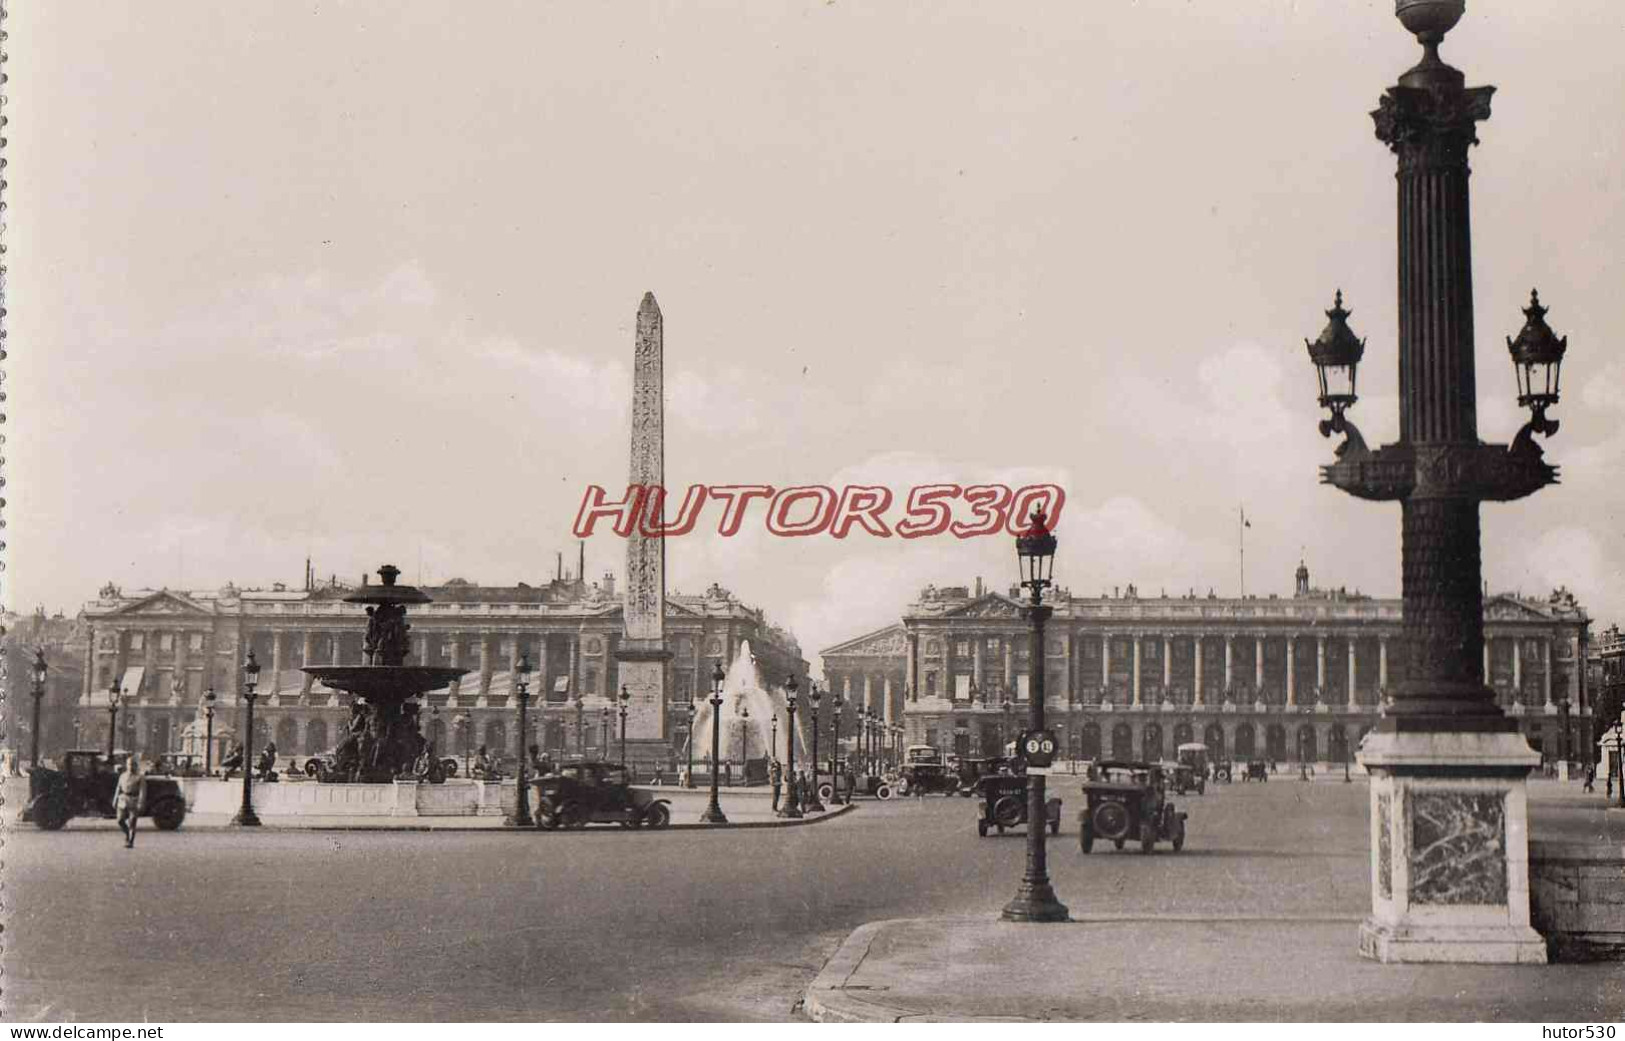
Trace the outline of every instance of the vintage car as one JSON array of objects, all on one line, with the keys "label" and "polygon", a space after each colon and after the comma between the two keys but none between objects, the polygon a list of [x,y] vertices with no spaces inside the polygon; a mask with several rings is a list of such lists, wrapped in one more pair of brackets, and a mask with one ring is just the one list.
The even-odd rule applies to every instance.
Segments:
[{"label": "vintage car", "polygon": [[1265,760],[1252,760],[1247,763],[1246,769],[1242,776],[1243,782],[1252,781],[1267,782],[1269,773],[1268,764]]},{"label": "vintage car", "polygon": [[[995,828],[1001,835],[1006,829],[1028,824],[1028,780],[1024,773],[996,773],[983,776],[977,781],[976,790],[982,802],[976,824],[979,837],[985,837],[990,827]],[[1045,801],[1046,821],[1053,835],[1059,833],[1062,806],[1060,797],[1050,797]]]},{"label": "vintage car", "polygon": [[958,793],[962,796],[968,798],[978,793],[978,784],[981,778],[986,776],[1015,773],[1020,770],[1019,760],[1004,756],[980,758],[965,758],[960,761],[958,773]]},{"label": "vintage car", "polygon": [[1229,759],[1217,759],[1212,762],[1211,775],[1214,783],[1233,783],[1235,766]]},{"label": "vintage car", "polygon": [[1080,814],[1080,846],[1083,853],[1090,853],[1096,840],[1111,841],[1117,849],[1122,849],[1128,840],[1138,839],[1142,853],[1151,853],[1158,841],[1170,841],[1176,853],[1184,846],[1186,814],[1178,811],[1166,795],[1164,772],[1156,764],[1134,761],[1104,761],[1097,765],[1096,777],[1081,785],[1087,804]]},{"label": "vintage car", "polygon": [[532,784],[534,820],[538,828],[549,830],[560,828],[581,828],[590,823],[615,823],[627,827],[663,828],[670,824],[670,801],[631,786],[627,767],[616,763],[579,761],[562,764],[555,772],[539,778]]},{"label": "vintage car", "polygon": [[939,749],[928,745],[908,747],[905,754],[905,761],[896,785],[897,793],[904,796],[921,792],[928,794],[936,791],[952,797],[960,788],[959,777],[949,770]]},{"label": "vintage car", "polygon": [[[29,798],[22,817],[43,830],[60,830],[73,816],[114,817],[113,798],[119,769],[102,752],[78,750],[65,753],[57,770],[37,766],[29,773]],[[160,830],[174,830],[180,827],[187,809],[179,784],[173,778],[148,774],[145,800],[139,811],[140,816],[150,817]]]},{"label": "vintage car", "polygon": [[1204,795],[1208,771],[1208,750],[1205,744],[1197,742],[1179,744],[1177,751],[1177,767],[1173,781],[1176,794],[1182,795],[1191,790],[1195,790],[1200,795]]}]

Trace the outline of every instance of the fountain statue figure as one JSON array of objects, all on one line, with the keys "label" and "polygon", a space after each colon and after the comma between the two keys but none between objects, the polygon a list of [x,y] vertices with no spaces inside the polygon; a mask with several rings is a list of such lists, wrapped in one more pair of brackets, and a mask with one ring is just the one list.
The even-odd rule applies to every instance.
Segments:
[{"label": "fountain statue figure", "polygon": [[405,605],[428,603],[431,598],[414,587],[395,584],[400,570],[388,563],[379,569],[382,585],[365,585],[344,601],[365,604],[369,620],[363,642],[365,664],[357,666],[307,666],[301,670],[330,688],[352,694],[351,717],[336,753],[335,768],[329,772],[330,780],[371,783],[416,777],[416,766],[427,744],[419,728],[419,704],[411,700],[463,676],[466,669],[404,664],[410,651]]}]

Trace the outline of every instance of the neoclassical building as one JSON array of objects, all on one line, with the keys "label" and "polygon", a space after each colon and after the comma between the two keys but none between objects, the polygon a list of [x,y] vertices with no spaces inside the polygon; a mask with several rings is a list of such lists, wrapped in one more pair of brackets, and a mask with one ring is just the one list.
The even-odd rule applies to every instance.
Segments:
[{"label": "neoclassical building", "polygon": [[[240,589],[230,585],[211,593],[145,589],[128,595],[110,584],[81,611],[88,636],[76,709],[82,746],[106,747],[110,690],[116,682],[129,704],[119,715],[118,745],[153,754],[178,749],[180,729],[196,717],[206,688],[217,693],[216,723],[241,726],[242,661],[251,646],[262,668],[255,711],[256,747],[275,739],[279,754],[300,756],[329,751],[348,712],[348,697],[312,682],[300,665],[361,664],[366,617],[362,606],[342,601],[354,588],[333,582],[320,587]],[[494,587],[456,581],[423,589],[434,600],[409,612],[414,652],[407,663],[469,668],[465,678],[427,696],[426,732],[447,755],[480,745],[514,755],[520,749],[514,679],[521,654],[531,662],[530,738],[555,754],[598,754],[606,728],[612,745],[619,739],[613,694],[619,689],[616,650],[623,636],[622,605],[610,573],[596,584],[565,577],[537,586]],[[795,639],[718,585],[701,595],[668,594],[666,599],[667,703],[663,742],[641,747],[638,760],[668,757],[684,745],[688,698],[707,692],[713,659],[729,662],[742,641],[748,640],[765,678],[780,685],[792,673],[805,685],[808,670]]]},{"label": "neoclassical building", "polygon": [[[1308,568],[1299,565],[1293,597],[1144,596],[1132,586],[1098,598],[1075,597],[1063,589],[1053,599],[1045,651],[1046,707],[1073,756],[1170,759],[1177,744],[1198,739],[1221,755],[1341,763],[1378,717],[1382,693],[1405,679],[1400,601],[1310,587]],[[992,754],[1025,723],[1030,669],[1028,628],[1015,590],[999,594],[978,583],[973,587],[927,587],[898,623],[821,651],[826,683],[851,705],[871,708],[905,727],[907,744],[928,744],[963,755]],[[1584,678],[1589,618],[1568,592],[1559,589],[1544,600],[1497,594],[1485,600],[1485,674],[1532,744],[1552,758],[1558,754],[1560,718],[1569,720],[1579,747],[1589,747],[1593,717]]]}]

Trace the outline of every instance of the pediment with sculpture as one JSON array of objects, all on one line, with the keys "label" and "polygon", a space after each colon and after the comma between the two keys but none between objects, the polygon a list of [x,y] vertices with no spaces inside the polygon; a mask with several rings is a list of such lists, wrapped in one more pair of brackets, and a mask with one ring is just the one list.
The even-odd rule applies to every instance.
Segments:
[{"label": "pediment with sculpture", "polygon": [[944,617],[983,618],[1020,620],[1022,616],[1020,605],[1007,597],[997,594],[988,594],[983,597],[956,609],[944,613]]},{"label": "pediment with sculpture", "polygon": [[892,625],[822,651],[823,656],[837,656],[895,657],[905,655],[907,651],[906,634],[903,625]]},{"label": "pediment with sculpture", "polygon": [[105,617],[128,618],[132,616],[179,616],[212,617],[213,612],[187,597],[167,590],[160,590],[132,603],[126,604],[108,613]]}]

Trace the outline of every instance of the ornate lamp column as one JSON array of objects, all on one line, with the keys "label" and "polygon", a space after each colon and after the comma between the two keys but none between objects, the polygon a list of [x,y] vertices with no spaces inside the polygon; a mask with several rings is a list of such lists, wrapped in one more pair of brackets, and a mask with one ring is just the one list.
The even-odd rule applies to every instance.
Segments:
[{"label": "ornate lamp column", "polygon": [[107,756],[110,761],[115,752],[115,744],[117,729],[117,718],[122,695],[116,682],[109,689],[108,711],[109,715],[109,726]]},{"label": "ornate lamp column", "polygon": [[1483,674],[1479,502],[1521,499],[1557,479],[1532,437],[1556,432],[1544,409],[1557,401],[1556,369],[1563,347],[1541,320],[1545,310],[1533,301],[1524,330],[1510,346],[1520,378],[1520,402],[1534,414],[1510,447],[1479,442],[1477,431],[1467,152],[1477,142],[1475,125],[1489,116],[1492,87],[1466,88],[1463,74],[1440,61],[1438,45],[1464,13],[1464,0],[1396,0],[1396,16],[1424,47],[1423,60],[1386,91],[1373,115],[1377,136],[1398,156],[1399,440],[1372,452],[1343,413],[1356,401],[1353,376],[1364,346],[1348,328],[1340,297],[1327,314],[1331,322],[1308,350],[1321,378],[1320,403],[1332,412],[1320,430],[1347,435],[1321,480],[1358,497],[1401,504],[1403,633],[1408,678],[1384,702],[1382,719],[1362,744],[1359,759],[1371,774],[1373,910],[1360,932],[1360,953],[1379,961],[1545,962],[1545,945],[1529,924],[1526,787],[1528,771],[1540,761],[1497,705]]},{"label": "ornate lamp column", "polygon": [[246,719],[243,743],[244,750],[241,806],[230,824],[242,827],[259,827],[261,823],[253,808],[252,797],[254,721],[253,717],[258,677],[260,670],[252,648],[250,648],[243,664],[243,681],[242,690],[246,705]]},{"label": "ornate lamp column", "polygon": [[631,696],[627,686],[623,684],[619,698],[620,744],[620,760],[623,766],[627,764],[626,749],[626,730],[628,711]]},{"label": "ornate lamp column", "polygon": [[[1045,711],[1044,626],[1054,609],[1041,604],[1042,589],[1050,585],[1057,540],[1049,530],[1041,507],[1035,508],[1028,531],[1017,539],[1017,553],[1022,572],[1022,586],[1030,589],[1030,602],[1024,609],[1031,626],[1030,639],[1029,730],[1035,733],[1045,731]],[[1067,922],[1069,910],[1058,900],[1047,874],[1046,849],[1046,777],[1041,773],[1030,773],[1026,776],[1028,801],[1026,868],[1016,896],[1004,907],[1001,918],[1008,921],[1037,922]]]},{"label": "ornate lamp column", "polygon": [[207,689],[203,698],[203,706],[206,725],[205,752],[205,778],[212,775],[213,721],[217,696],[211,684]]},{"label": "ornate lamp column", "polygon": [[810,707],[809,719],[812,742],[811,754],[812,776],[811,786],[806,796],[804,808],[806,812],[825,812],[827,808],[822,801],[819,792],[819,756],[818,752],[819,734],[819,710],[822,696],[819,685],[814,680],[809,696]]},{"label": "ornate lamp column", "polygon": [[31,694],[33,701],[32,728],[30,738],[30,770],[38,765],[42,702],[45,696],[49,665],[45,657],[43,647],[38,647],[32,667],[32,683]]},{"label": "ornate lamp column", "polygon": [[804,816],[799,797],[799,787],[795,771],[796,731],[795,724],[798,684],[793,673],[787,680],[785,686],[785,699],[787,714],[787,764],[785,772],[786,780],[786,795],[777,816],[787,818],[800,818]]},{"label": "ornate lamp column", "polygon": [[607,754],[611,713],[610,708],[606,705],[601,709],[600,718],[601,722],[600,731],[600,761],[607,761]]},{"label": "ornate lamp column", "polygon": [[531,670],[527,654],[522,654],[514,671],[516,675],[515,692],[518,701],[520,746],[519,763],[516,774],[516,812],[504,822],[507,826],[524,827],[535,826],[531,815],[527,779],[527,727],[528,677]]},{"label": "ornate lamp column", "polygon": [[840,791],[841,775],[839,768],[840,762],[840,722],[845,699],[836,694],[832,708],[832,731],[830,765],[832,794],[831,805],[841,805],[843,802]]},{"label": "ornate lamp column", "polygon": [[709,700],[713,710],[710,774],[710,796],[708,804],[700,819],[703,823],[726,824],[727,820],[718,801],[720,766],[720,709],[723,703],[722,693],[725,676],[718,659],[715,663],[712,675],[711,696]]}]

